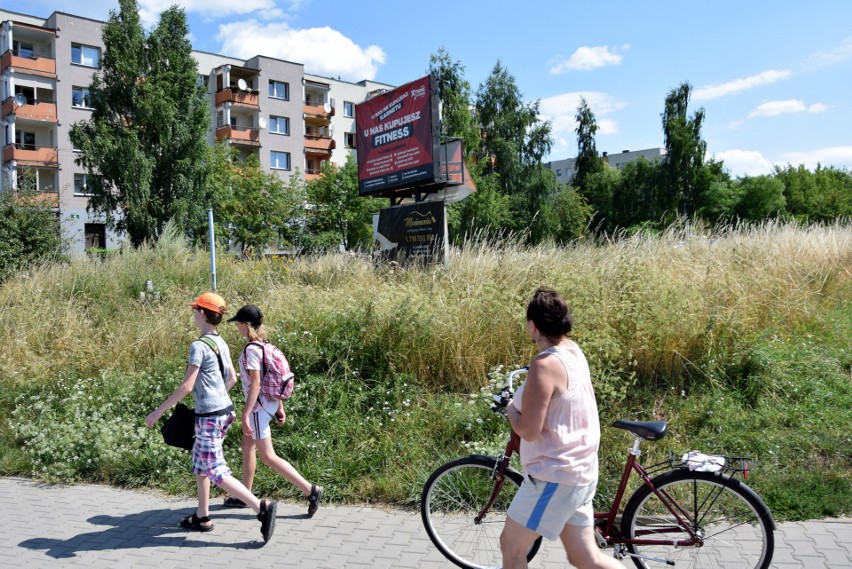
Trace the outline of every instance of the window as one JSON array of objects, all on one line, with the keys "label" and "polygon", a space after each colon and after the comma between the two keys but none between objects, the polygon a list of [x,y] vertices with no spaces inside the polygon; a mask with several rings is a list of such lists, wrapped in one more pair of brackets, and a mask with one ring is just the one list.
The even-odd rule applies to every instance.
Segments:
[{"label": "window", "polygon": [[17,41],[13,41],[13,50],[14,54],[22,58],[27,58],[32,59],[34,55],[34,48],[33,44],[24,42]]},{"label": "window", "polygon": [[290,170],[290,153],[286,152],[271,151],[271,162],[270,167],[271,169]]},{"label": "window", "polygon": [[106,233],[104,224],[95,224],[88,223],[84,224],[85,246],[86,249],[106,249]]},{"label": "window", "polygon": [[74,196],[90,196],[94,195],[93,179],[86,174],[74,174]]},{"label": "window", "polygon": [[269,98],[285,99],[285,100],[289,99],[289,86],[287,83],[271,80],[269,82]]},{"label": "window", "polygon": [[100,68],[100,49],[96,47],[93,47],[80,44],[72,43],[72,63],[89,67]]},{"label": "window", "polygon": [[345,141],[344,139],[344,144],[346,148],[356,148],[356,137],[355,133],[345,133],[344,135]]},{"label": "window", "polygon": [[16,147],[22,150],[36,150],[36,141],[34,132],[24,132],[20,130],[16,130],[15,135],[15,139]]},{"label": "window", "polygon": [[289,118],[286,117],[270,116],[269,127],[269,131],[272,133],[287,135],[290,135]]},{"label": "window", "polygon": [[72,106],[80,108],[91,108],[91,100],[89,90],[88,88],[75,86],[72,90]]},{"label": "window", "polygon": [[344,101],[344,116],[347,117],[354,117],[355,115],[354,106],[356,105],[353,103],[348,101]]}]

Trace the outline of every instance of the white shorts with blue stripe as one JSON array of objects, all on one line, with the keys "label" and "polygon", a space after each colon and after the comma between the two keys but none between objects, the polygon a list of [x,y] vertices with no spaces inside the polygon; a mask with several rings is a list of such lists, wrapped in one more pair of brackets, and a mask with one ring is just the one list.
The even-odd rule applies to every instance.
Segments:
[{"label": "white shorts with blue stripe", "polygon": [[507,512],[508,517],[529,529],[550,540],[557,540],[565,525],[582,526],[592,526],[594,522],[593,500],[596,488],[596,483],[583,486],[573,486],[543,481],[526,476]]}]

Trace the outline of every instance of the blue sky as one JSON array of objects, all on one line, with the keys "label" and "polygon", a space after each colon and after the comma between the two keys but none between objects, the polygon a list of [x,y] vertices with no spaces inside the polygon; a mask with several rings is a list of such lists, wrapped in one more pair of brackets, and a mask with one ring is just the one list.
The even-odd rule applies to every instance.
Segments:
[{"label": "blue sky", "polygon": [[[661,119],[666,93],[687,81],[694,87],[690,111],[703,107],[706,115],[702,133],[710,155],[723,160],[733,176],[770,173],[774,164],[803,164],[812,170],[819,163],[852,170],[852,2],[845,0],[750,0],[702,2],[660,0],[649,2],[611,0],[606,3],[565,0],[546,2],[465,1],[393,2],[369,0],[139,0],[144,21],[154,24],[160,11],[174,3],[186,8],[195,49],[240,57],[259,54],[304,63],[307,72],[354,81],[369,79],[398,86],[426,74],[429,56],[442,46],[465,67],[465,76],[475,92],[499,60],[515,78],[526,100],[540,100],[542,115],[553,122],[555,141],[551,161],[577,155],[574,116],[580,95],[586,97],[601,127],[596,137],[597,149],[611,153],[663,146]],[[45,17],[57,10],[105,21],[118,0],[0,0],[2,8]]]}]

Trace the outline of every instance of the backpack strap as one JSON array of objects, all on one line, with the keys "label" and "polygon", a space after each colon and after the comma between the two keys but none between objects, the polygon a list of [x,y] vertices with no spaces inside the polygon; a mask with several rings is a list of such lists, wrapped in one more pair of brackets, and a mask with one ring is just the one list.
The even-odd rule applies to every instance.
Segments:
[{"label": "backpack strap", "polygon": [[247,360],[247,354],[246,356],[247,348],[251,345],[256,345],[260,347],[262,351],[261,360],[262,365],[261,372],[261,380],[266,373],[266,356],[265,343],[258,341],[251,341],[246,344],[243,350],[244,361]]},{"label": "backpack strap", "polygon": [[217,357],[218,362],[221,376],[227,385],[227,380],[225,377],[225,369],[224,365],[219,348],[215,341],[207,335],[199,337],[199,341],[200,341],[208,346],[214,352]]}]

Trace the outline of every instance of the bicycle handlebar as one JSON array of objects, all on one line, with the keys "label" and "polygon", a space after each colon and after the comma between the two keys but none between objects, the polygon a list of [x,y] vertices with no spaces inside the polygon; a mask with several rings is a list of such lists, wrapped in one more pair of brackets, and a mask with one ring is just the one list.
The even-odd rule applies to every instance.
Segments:
[{"label": "bicycle handlebar", "polygon": [[505,408],[512,399],[515,391],[514,386],[514,381],[517,376],[528,372],[528,367],[523,367],[509,372],[507,379],[508,385],[502,389],[499,393],[493,395],[493,399],[496,404],[490,408],[492,411],[499,414],[505,414]]}]

